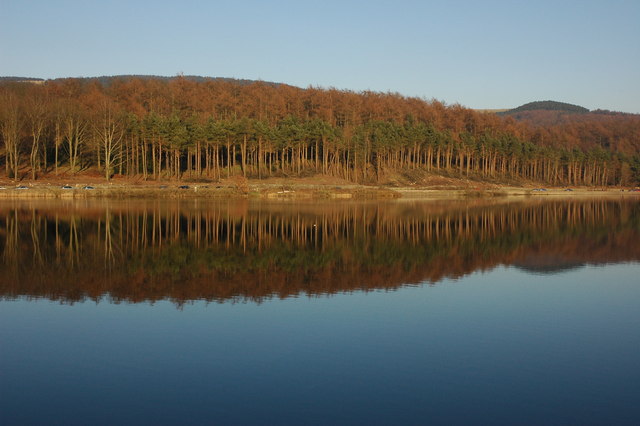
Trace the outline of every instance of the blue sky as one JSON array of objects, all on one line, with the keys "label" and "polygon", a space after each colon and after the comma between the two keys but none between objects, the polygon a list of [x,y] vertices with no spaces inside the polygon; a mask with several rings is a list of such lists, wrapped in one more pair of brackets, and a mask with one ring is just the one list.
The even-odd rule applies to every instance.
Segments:
[{"label": "blue sky", "polygon": [[175,75],[179,73],[283,82],[302,87],[315,86],[354,90],[390,91],[478,108],[512,108],[529,101],[553,99],[589,107],[640,113],[640,0],[580,1],[575,0],[535,1],[346,1],[152,1],[0,0],[0,74],[47,78],[131,74]]}]

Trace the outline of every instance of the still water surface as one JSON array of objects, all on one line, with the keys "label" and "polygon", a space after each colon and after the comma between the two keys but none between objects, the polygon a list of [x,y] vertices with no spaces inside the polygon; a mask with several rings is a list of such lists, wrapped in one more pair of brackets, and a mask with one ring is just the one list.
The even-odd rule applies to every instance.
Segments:
[{"label": "still water surface", "polygon": [[136,202],[0,203],[0,424],[103,424],[126,423],[167,424],[478,424],[637,424],[640,419],[640,362],[637,353],[640,343],[640,203],[631,201],[529,202],[490,204],[480,201],[461,203],[392,203],[292,204]]}]

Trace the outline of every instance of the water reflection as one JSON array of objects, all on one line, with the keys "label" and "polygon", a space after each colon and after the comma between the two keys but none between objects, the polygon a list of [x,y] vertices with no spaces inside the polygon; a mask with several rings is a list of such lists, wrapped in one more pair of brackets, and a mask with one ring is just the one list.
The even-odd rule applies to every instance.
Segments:
[{"label": "water reflection", "polygon": [[591,264],[640,260],[640,202],[618,200],[527,202],[492,204],[480,200],[451,204],[408,202],[287,205],[256,203],[246,201],[222,203],[184,202],[71,202],[67,203],[11,202],[0,204],[0,298],[43,297],[68,303],[87,299],[136,302],[168,299],[180,304],[190,300],[260,300],[272,296],[314,295],[357,290],[390,289],[409,284],[432,283],[505,264],[533,273],[553,274]]}]

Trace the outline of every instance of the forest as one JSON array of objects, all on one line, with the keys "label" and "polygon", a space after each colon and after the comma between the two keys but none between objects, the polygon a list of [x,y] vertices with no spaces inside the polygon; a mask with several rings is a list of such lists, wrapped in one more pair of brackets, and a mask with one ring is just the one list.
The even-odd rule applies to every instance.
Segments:
[{"label": "forest", "polygon": [[331,176],[362,184],[384,184],[391,175],[402,173],[431,173],[470,179],[517,182],[538,182],[553,186],[578,185],[596,186],[637,184],[640,180],[640,116],[631,114],[573,114],[579,117],[541,125],[431,100],[404,96],[395,93],[361,92],[311,87],[303,89],[284,84],[185,77],[162,78],[133,76],[93,79],[75,78],[28,82],[0,81],[0,167],[4,166],[6,177],[15,181],[65,173],[79,174],[96,169],[107,179],[118,176],[152,180],[190,180],[215,181],[234,176],[249,178]]}]

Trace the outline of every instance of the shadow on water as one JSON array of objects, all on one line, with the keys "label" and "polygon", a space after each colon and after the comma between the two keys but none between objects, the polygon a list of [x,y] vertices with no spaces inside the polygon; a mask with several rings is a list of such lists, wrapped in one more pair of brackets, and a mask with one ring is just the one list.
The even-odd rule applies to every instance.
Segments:
[{"label": "shadow on water", "polygon": [[46,298],[68,303],[90,299],[129,302],[171,300],[178,304],[194,300],[222,301],[263,300],[267,298],[395,288],[408,285],[437,282],[506,264],[534,274],[554,274],[592,264],[640,261],[640,202],[620,200],[544,201],[493,204],[479,201],[447,203],[408,202],[316,204],[277,204],[236,201],[223,203],[191,202],[118,202],[114,201],[54,203],[17,201],[0,204],[0,297],[7,299],[22,297]]}]

